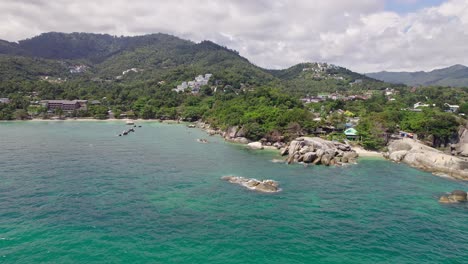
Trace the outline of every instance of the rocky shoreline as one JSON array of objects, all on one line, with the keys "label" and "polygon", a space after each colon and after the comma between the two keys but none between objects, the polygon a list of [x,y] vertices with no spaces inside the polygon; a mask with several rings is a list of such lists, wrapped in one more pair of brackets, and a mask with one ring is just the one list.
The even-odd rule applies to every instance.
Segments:
[{"label": "rocky shoreline", "polygon": [[[231,127],[225,131],[212,129],[210,125],[202,122],[197,122],[196,126],[206,131],[211,135],[219,135],[229,142],[247,145],[248,148],[256,150],[267,149],[278,150],[282,156],[286,156],[284,162],[289,164],[294,163],[302,163],[306,165],[317,165],[321,164],[326,166],[335,165],[342,165],[348,163],[356,163],[359,156],[379,157],[383,157],[395,162],[402,162],[410,166],[426,171],[431,172],[439,176],[444,175],[461,180],[468,180],[468,160],[464,158],[446,154],[436,149],[427,146],[413,139],[405,138],[391,141],[388,146],[388,152],[383,153],[367,151],[358,147],[355,149],[349,145],[333,141],[329,141],[316,137],[299,137],[289,143],[282,142],[283,138],[278,138],[278,141],[274,143],[262,141],[258,142],[251,142],[245,137],[245,133],[241,127]],[[466,145],[464,141],[457,144],[457,150]],[[275,160],[278,164],[281,160]]]},{"label": "rocky shoreline", "polygon": [[388,151],[384,156],[390,160],[397,162],[401,162],[413,167],[438,174],[444,174],[451,177],[462,180],[468,180],[468,162],[466,159],[446,154],[436,149],[427,146],[416,140],[407,138],[391,141],[388,147]]},{"label": "rocky shoreline", "polygon": [[212,129],[210,125],[202,122],[197,122],[195,126],[204,130],[210,135],[220,135],[228,142],[242,144],[246,145],[249,149],[258,150],[267,149],[278,150],[282,156],[287,156],[284,162],[290,163],[300,163],[316,165],[322,164],[326,166],[335,165],[340,165],[346,163],[356,163],[359,155],[350,145],[332,141],[325,140],[318,137],[299,137],[289,143],[281,142],[284,138],[279,136],[277,141],[273,143],[264,139],[260,141],[254,142],[249,141],[245,136],[245,131],[241,128],[237,126],[228,128],[226,131]]}]

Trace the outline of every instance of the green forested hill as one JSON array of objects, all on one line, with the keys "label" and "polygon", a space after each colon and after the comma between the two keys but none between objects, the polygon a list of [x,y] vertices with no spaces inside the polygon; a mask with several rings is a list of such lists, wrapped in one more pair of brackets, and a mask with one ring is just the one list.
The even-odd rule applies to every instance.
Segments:
[{"label": "green forested hill", "polygon": [[18,46],[24,53],[22,54],[37,57],[60,60],[64,60],[86,59],[95,63],[99,63],[116,54],[126,51],[130,51],[136,48],[146,46],[156,45],[159,47],[190,45],[194,43],[165,34],[154,34],[142,36],[130,37],[120,37],[103,34],[79,33],[64,33],[50,32],[28,39],[19,41]]},{"label": "green forested hill", "polygon": [[281,80],[289,92],[300,95],[309,93],[312,94],[320,92],[329,92],[355,90],[375,90],[384,89],[390,85],[388,84],[351,71],[345,68],[330,64],[324,63],[302,63],[283,70],[269,70],[270,73]]},{"label": "green forested hill", "polygon": [[[209,41],[196,43],[165,34],[155,34],[131,37],[120,37],[103,34],[77,33],[61,33],[51,32],[14,43],[0,40],[0,81],[11,80],[38,80],[47,76],[54,80],[59,79],[69,81],[86,81],[93,80],[133,84],[139,83],[164,81],[168,86],[174,86],[183,81],[189,81],[199,74],[212,73],[214,81],[223,87],[229,85],[236,89],[243,87],[256,87],[266,85],[277,87],[297,95],[313,94],[322,91],[342,91],[350,89],[379,89],[386,85],[381,82],[350,71],[344,68],[321,63],[303,63],[284,70],[267,70],[254,65],[234,51]],[[122,72],[135,68],[137,72]]]},{"label": "green forested hill", "polygon": [[68,76],[68,70],[67,63],[59,61],[39,58],[19,56],[15,56],[3,55],[0,54],[0,81],[15,80],[36,80],[43,76],[61,76],[62,78]]}]

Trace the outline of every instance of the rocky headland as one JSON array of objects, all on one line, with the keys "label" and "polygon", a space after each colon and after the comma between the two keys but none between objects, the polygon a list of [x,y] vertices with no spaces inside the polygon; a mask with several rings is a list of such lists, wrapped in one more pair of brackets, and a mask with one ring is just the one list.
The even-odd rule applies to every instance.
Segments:
[{"label": "rocky headland", "polygon": [[[346,163],[356,163],[359,154],[349,145],[333,141],[329,141],[318,137],[299,137],[289,143],[283,143],[284,137],[276,135],[271,138],[265,138],[256,142],[252,142],[247,139],[245,132],[242,127],[236,126],[230,127],[225,131],[212,129],[209,124],[198,122],[196,126],[204,130],[210,135],[221,135],[226,141],[234,143],[245,144],[250,149],[256,150],[269,149],[274,149],[279,150],[282,156],[288,156],[285,160],[288,164],[295,163],[300,163],[318,165],[320,164],[328,166],[333,165],[340,165]],[[278,160],[274,162],[280,162]]]},{"label": "rocky headland", "polygon": [[279,187],[279,183],[273,180],[259,180],[252,178],[247,178],[235,176],[225,176],[221,178],[221,179],[229,182],[235,184],[237,184],[246,188],[252,190],[259,192],[268,193],[275,193],[281,191]]},{"label": "rocky headland", "polygon": [[338,142],[325,140],[317,137],[299,137],[288,143],[284,143],[284,137],[278,135],[273,138],[266,138],[256,142],[252,142],[246,138],[246,134],[242,127],[236,126],[230,127],[225,130],[213,129],[208,123],[198,122],[196,126],[203,129],[210,135],[219,135],[229,142],[244,144],[249,148],[254,150],[269,149],[275,149],[279,150],[281,155],[286,157],[284,161],[277,159],[273,161],[276,163],[285,162],[289,164],[294,163],[303,163],[306,165],[323,165],[327,166],[336,165],[342,165],[348,163],[356,163],[360,153],[364,156],[384,157],[395,162],[402,162],[410,166],[437,174],[443,174],[457,179],[468,180],[468,159],[464,157],[468,156],[468,127],[461,127],[459,132],[460,140],[457,144],[453,146],[451,155],[442,152],[426,145],[416,140],[405,138],[391,141],[388,146],[388,152],[382,154],[379,152],[369,152],[358,148],[354,149],[349,145]]},{"label": "rocky headland", "polygon": [[383,156],[395,162],[402,162],[411,166],[427,171],[439,174],[444,174],[457,179],[468,180],[468,162],[466,159],[446,154],[438,150],[425,145],[418,141],[404,137],[403,139],[395,140],[389,143],[388,148],[388,152]]}]

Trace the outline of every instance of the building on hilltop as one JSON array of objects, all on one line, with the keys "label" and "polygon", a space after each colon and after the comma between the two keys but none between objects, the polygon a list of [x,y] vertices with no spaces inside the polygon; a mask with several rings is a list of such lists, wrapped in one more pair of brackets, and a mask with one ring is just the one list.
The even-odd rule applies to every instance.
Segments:
[{"label": "building on hilltop", "polygon": [[204,75],[205,76],[201,75],[196,76],[194,80],[186,82],[182,82],[182,84],[177,86],[173,91],[180,92],[182,92],[189,88],[193,94],[195,94],[199,92],[201,87],[207,85],[208,85],[209,81],[212,76],[212,74],[206,74]]},{"label": "building on hilltop", "polygon": [[416,109],[422,107],[436,106],[434,105],[436,104],[431,105],[429,104],[425,104],[421,102],[418,102],[414,104],[413,108]]},{"label": "building on hilltop", "polygon": [[460,106],[458,105],[453,105],[446,103],[443,105],[448,108],[446,111],[446,112],[450,112],[455,113],[459,111]]},{"label": "building on hilltop", "polygon": [[133,72],[137,73],[143,70],[135,68],[130,68],[132,69],[128,69],[122,72],[122,75],[125,75],[131,72]]},{"label": "building on hilltop", "polygon": [[81,64],[79,65],[75,65],[71,66],[69,72],[70,70],[70,73],[74,74],[81,73],[85,72],[89,67],[87,65]]},{"label": "building on hilltop", "polygon": [[0,98],[0,103],[3,104],[9,104],[10,103],[10,99],[8,98]]}]

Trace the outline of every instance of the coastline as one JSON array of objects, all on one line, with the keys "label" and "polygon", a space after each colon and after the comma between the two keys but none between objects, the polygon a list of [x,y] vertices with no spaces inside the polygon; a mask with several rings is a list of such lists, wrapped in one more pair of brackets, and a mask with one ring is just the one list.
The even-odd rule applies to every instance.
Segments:
[{"label": "coastline", "polygon": [[129,121],[140,122],[155,122],[171,124],[184,124],[188,122],[183,121],[171,120],[149,119],[106,119],[84,118],[77,118],[55,119],[44,119],[32,118],[34,119],[22,120],[0,120],[0,122],[125,122],[131,120]]},{"label": "coastline", "polygon": [[[177,120],[144,119],[106,119],[84,118],[67,118],[65,119],[41,119],[19,120],[0,120],[0,122],[25,122],[29,121],[36,122],[119,122],[124,123],[129,120],[136,122],[145,123],[153,123],[155,122],[167,124],[189,124],[194,122],[179,121]],[[423,166],[419,166],[412,164],[406,164],[409,166],[418,169],[422,171],[429,172],[436,176],[454,180],[467,180],[463,177],[459,177],[455,176],[453,170],[449,171],[445,171],[437,170]],[[390,161],[394,161],[385,157],[384,153],[376,151],[367,150],[359,146],[352,146],[352,150],[353,150],[358,154],[360,158],[367,158],[384,159]],[[281,150],[273,146],[263,146],[262,151],[273,152],[279,155]],[[210,130],[209,127],[204,127],[205,123],[201,126],[199,122],[196,127],[210,134]],[[247,148],[249,148],[247,144],[243,144],[238,142],[233,142],[225,139],[225,141],[233,144],[245,146]],[[219,136],[223,138],[222,134],[216,133]]]}]

